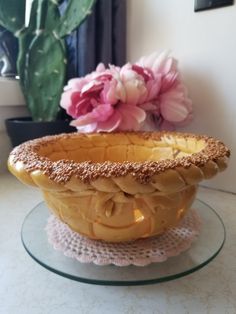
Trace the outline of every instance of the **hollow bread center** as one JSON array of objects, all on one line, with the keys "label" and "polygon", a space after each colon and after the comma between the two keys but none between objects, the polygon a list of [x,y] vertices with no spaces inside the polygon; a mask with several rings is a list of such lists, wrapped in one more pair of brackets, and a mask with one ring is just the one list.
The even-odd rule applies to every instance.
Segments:
[{"label": "hollow bread center", "polygon": [[77,162],[91,161],[95,163],[105,162],[103,161],[120,162],[128,161],[133,162],[158,161],[165,159],[173,159],[191,155],[191,154],[199,152],[206,146],[206,142],[204,140],[188,137],[180,137],[165,135],[157,140],[150,138],[146,138],[138,134],[114,134],[88,134],[84,135],[80,134],[72,134],[59,139],[59,140],[48,141],[41,146],[38,152],[41,156],[46,157],[53,161],[57,161],[63,159],[71,160]]}]

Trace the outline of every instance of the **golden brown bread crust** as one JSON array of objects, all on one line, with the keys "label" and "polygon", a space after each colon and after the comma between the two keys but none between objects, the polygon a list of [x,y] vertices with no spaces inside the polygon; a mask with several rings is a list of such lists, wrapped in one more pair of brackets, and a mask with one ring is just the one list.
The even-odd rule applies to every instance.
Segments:
[{"label": "golden brown bread crust", "polygon": [[51,136],[27,142],[15,148],[10,154],[8,164],[10,171],[24,183],[40,187],[43,191],[45,199],[49,207],[62,221],[66,223],[74,230],[91,238],[114,242],[127,241],[163,233],[166,229],[176,225],[192,204],[196,193],[196,186],[201,180],[210,178],[226,168],[230,153],[227,147],[219,141],[210,137],[183,133],[169,132],[128,132],[124,133],[97,134],[64,134],[57,136]]},{"label": "golden brown bread crust", "polygon": [[94,239],[100,239],[109,242],[123,242],[153,236],[162,233],[169,228],[176,226],[188,210],[194,200],[196,192],[196,186],[190,186],[180,192],[167,195],[160,195],[156,192],[147,194],[137,194],[130,197],[121,192],[117,193],[105,193],[91,190],[87,190],[86,193],[66,193],[44,191],[44,197],[48,206],[59,219],[70,226],[70,228],[79,233]]},{"label": "golden brown bread crust", "polygon": [[[90,149],[85,145],[90,145],[89,139],[94,138],[101,143],[101,138],[108,143],[111,147],[116,141],[109,143],[108,138],[112,136],[119,139],[120,133],[104,134],[80,134],[76,133],[70,134],[64,134],[57,136],[51,136],[27,142],[15,148],[11,153],[9,159],[9,166],[10,170],[18,167],[30,174],[35,170],[39,170],[56,183],[64,183],[69,181],[74,176],[86,184],[99,178],[108,178],[121,177],[130,174],[138,181],[142,183],[150,182],[152,177],[169,169],[184,168],[186,169],[193,165],[205,170],[207,164],[212,165],[212,161],[220,170],[226,167],[227,161],[230,154],[229,149],[221,142],[210,137],[184,133],[170,132],[134,132],[127,132],[121,135],[121,140],[128,140],[127,146],[133,143],[130,139],[133,134],[143,139],[143,143],[151,142],[148,145],[155,145],[155,141],[160,143],[160,140],[168,145],[169,140],[176,139],[175,145],[180,149],[185,148],[185,151],[189,146],[188,141],[193,139],[196,147],[200,143],[204,142],[206,145],[203,149],[195,153],[191,153],[194,150],[190,148],[190,154],[179,158],[156,161],[154,160],[138,162],[133,161],[115,162],[109,161],[93,162],[88,159],[81,162],[75,162],[67,158],[64,158],[54,161],[44,156],[44,154],[40,154],[40,150],[46,151],[52,148],[59,151],[67,145],[66,150],[73,146],[73,142],[76,138],[81,145],[78,149]],[[66,155],[61,152],[62,157]],[[165,149],[163,146],[159,149]]]}]

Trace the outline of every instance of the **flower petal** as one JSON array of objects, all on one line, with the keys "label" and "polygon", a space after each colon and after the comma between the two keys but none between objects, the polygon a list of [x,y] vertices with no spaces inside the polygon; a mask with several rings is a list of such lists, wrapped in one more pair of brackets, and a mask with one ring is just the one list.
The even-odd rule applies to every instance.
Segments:
[{"label": "flower petal", "polygon": [[139,105],[140,108],[146,111],[158,111],[159,108],[158,103],[152,102],[145,102],[147,103],[142,103],[144,104]]},{"label": "flower petal", "polygon": [[146,117],[146,114],[144,110],[136,106],[134,106],[126,104],[123,104],[119,106],[119,111],[129,116],[132,116],[140,123],[144,121]]},{"label": "flower petal", "polygon": [[121,104],[117,110],[118,110],[122,117],[121,124],[120,122],[119,130],[137,130],[140,128],[141,124],[145,119],[146,118],[146,114],[145,111],[138,107],[125,104]]},{"label": "flower petal", "polygon": [[117,99],[118,99],[123,102],[127,101],[126,100],[126,91],[124,86],[121,81],[117,81],[116,90],[116,95]]},{"label": "flower petal", "polygon": [[75,120],[74,120],[72,125],[77,127],[78,126],[82,126],[93,123],[101,121],[105,121],[111,116],[114,111],[113,107],[110,105],[100,105],[96,107],[92,109],[92,111],[84,115],[82,115]]},{"label": "flower petal", "polygon": [[192,112],[192,102],[187,96],[187,91],[185,86],[180,82],[169,90],[165,93],[164,93],[159,97],[161,114],[165,120],[167,120],[174,123],[179,123],[185,121]]},{"label": "flower petal", "polygon": [[163,93],[167,92],[170,89],[175,87],[175,86],[178,82],[179,75],[178,72],[175,72],[173,71],[169,73],[163,77],[161,85],[161,89],[160,92]]},{"label": "flower petal", "polygon": [[111,132],[115,130],[119,127],[121,120],[121,116],[119,112],[118,111],[114,111],[114,112],[110,118],[106,121],[101,122],[98,122],[97,128],[97,132]]},{"label": "flower petal", "polygon": [[81,94],[84,95],[88,94],[88,93],[101,90],[103,86],[103,83],[99,81],[94,80],[90,82],[83,86],[82,91],[81,89]]},{"label": "flower petal", "polygon": [[119,130],[122,131],[138,131],[140,129],[140,125],[136,119],[133,116],[129,116],[129,117],[124,114],[124,111],[122,114],[122,120],[119,126]]},{"label": "flower petal", "polygon": [[162,81],[161,76],[157,76],[154,80],[151,80],[146,83],[146,85],[148,92],[147,100],[150,101],[151,101],[157,98],[161,89],[161,87]]},{"label": "flower petal", "polygon": [[171,122],[180,122],[186,119],[189,113],[189,112],[187,108],[184,103],[180,102],[177,100],[173,98],[167,101],[161,102],[160,107],[161,114],[165,120],[167,120]]},{"label": "flower petal", "polygon": [[96,72],[104,72],[106,69],[104,64],[103,63],[99,63],[96,68]]},{"label": "flower petal", "polygon": [[132,65],[132,70],[136,72],[137,74],[141,75],[146,82],[154,78],[153,73],[149,68],[144,68],[136,64]]},{"label": "flower petal", "polygon": [[[78,132],[81,133],[90,133],[95,131],[97,126],[97,123],[93,123],[86,125],[82,126],[78,126],[76,127]],[[73,120],[72,123],[69,124],[73,126]]]},{"label": "flower petal", "polygon": [[152,68],[155,61],[159,56],[157,52],[155,52],[147,56],[145,56],[139,59],[136,63],[137,64],[141,66],[142,67],[150,68],[150,69]]},{"label": "flower petal", "polygon": [[74,91],[69,90],[67,91],[66,91],[62,94],[60,102],[60,106],[65,109],[67,110],[71,103],[71,96],[73,92]]},{"label": "flower petal", "polygon": [[117,81],[113,80],[112,80],[104,83],[104,87],[100,95],[101,99],[102,99],[103,103],[110,104],[116,104],[118,102],[116,90],[117,85]]},{"label": "flower petal", "polygon": [[81,77],[83,78],[74,78],[69,80],[67,85],[64,88],[65,92],[66,91],[70,89],[77,90],[77,91],[81,91],[82,87],[89,82],[85,77]]}]

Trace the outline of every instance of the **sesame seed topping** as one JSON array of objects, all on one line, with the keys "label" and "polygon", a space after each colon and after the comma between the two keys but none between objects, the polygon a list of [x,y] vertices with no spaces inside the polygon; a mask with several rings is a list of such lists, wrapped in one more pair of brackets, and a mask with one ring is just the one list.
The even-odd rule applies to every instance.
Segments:
[{"label": "sesame seed topping", "polygon": [[75,137],[86,138],[86,134],[74,133],[49,136],[29,141],[18,146],[11,152],[10,156],[13,156],[13,162],[22,161],[26,171],[31,172],[35,170],[40,170],[52,180],[58,183],[63,183],[68,182],[73,175],[83,182],[88,183],[100,177],[107,178],[125,176],[128,174],[132,175],[138,182],[145,184],[151,180],[152,176],[170,169],[174,169],[178,167],[188,168],[192,165],[201,166],[205,165],[208,161],[217,161],[217,159],[230,156],[230,150],[221,142],[213,138],[202,135],[196,135],[187,133],[171,132],[126,132],[123,134],[134,134],[146,140],[150,139],[158,141],[164,136],[169,136],[183,138],[192,138],[205,141],[206,145],[201,151],[184,157],[173,159],[168,159],[157,161],[131,162],[133,161],[115,162],[108,161],[100,162],[92,162],[88,160],[81,162],[77,162],[67,159],[62,159],[55,161],[50,160],[49,158],[41,155],[39,150],[44,146],[54,144],[60,140],[67,140]]}]

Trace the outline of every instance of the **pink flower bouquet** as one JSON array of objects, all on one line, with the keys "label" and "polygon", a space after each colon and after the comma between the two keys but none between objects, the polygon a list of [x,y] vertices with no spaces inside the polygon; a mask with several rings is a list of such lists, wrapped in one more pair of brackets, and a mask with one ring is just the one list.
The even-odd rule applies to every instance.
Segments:
[{"label": "pink flower bouquet", "polygon": [[177,61],[165,53],[158,55],[155,53],[149,56],[143,57],[137,62],[133,64],[128,63],[121,67],[110,65],[108,69],[102,64],[98,65],[95,71],[81,78],[77,78],[71,79],[65,87],[61,99],[61,107],[73,118],[71,125],[75,126],[79,132],[105,132],[134,130],[133,131],[153,128],[174,130],[176,126],[181,126],[187,124],[192,118],[192,102],[187,96],[187,91],[181,79],[177,66]]}]

